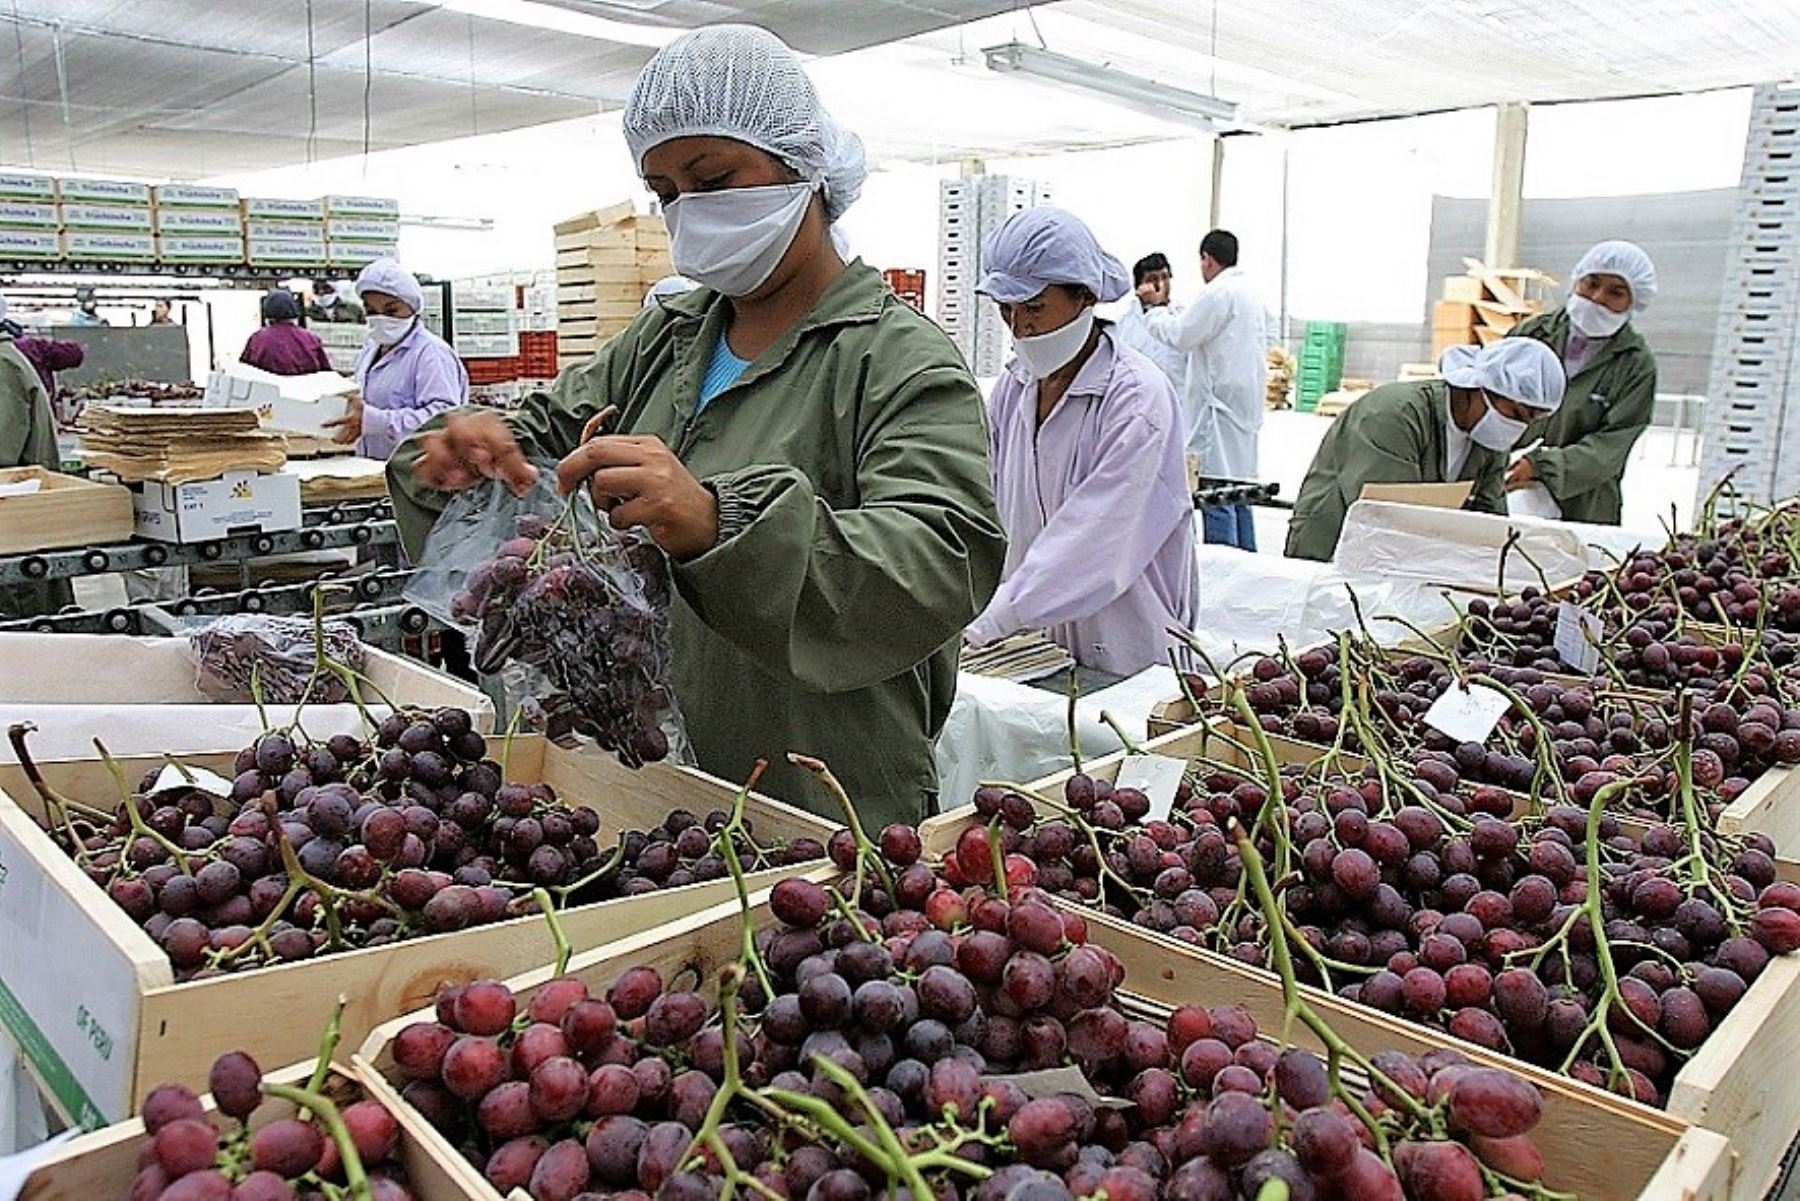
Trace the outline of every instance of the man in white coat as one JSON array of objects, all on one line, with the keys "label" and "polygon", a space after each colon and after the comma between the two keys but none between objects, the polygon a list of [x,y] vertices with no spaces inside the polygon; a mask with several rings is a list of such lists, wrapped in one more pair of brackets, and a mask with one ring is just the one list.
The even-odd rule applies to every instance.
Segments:
[{"label": "man in white coat", "polygon": [[[1239,240],[1227,230],[1213,230],[1206,235],[1200,246],[1201,269],[1206,285],[1190,306],[1176,314],[1157,306],[1141,310],[1146,330],[1160,342],[1189,354],[1182,398],[1189,431],[1188,448],[1200,454],[1203,476],[1248,481],[1258,480],[1258,436],[1266,405],[1267,343],[1266,310],[1238,266]],[[1203,515],[1204,541],[1256,550],[1252,515],[1248,504],[1206,509]]]},{"label": "man in white coat", "polygon": [[[1168,378],[1178,397],[1184,394],[1187,371],[1187,353],[1153,337],[1145,325],[1144,313],[1154,310],[1177,314],[1184,310],[1171,302],[1172,269],[1166,254],[1154,252],[1138,260],[1132,269],[1136,302],[1126,302],[1113,328],[1115,340],[1147,356]],[[1195,452],[1196,447],[1188,446],[1188,452]]]}]

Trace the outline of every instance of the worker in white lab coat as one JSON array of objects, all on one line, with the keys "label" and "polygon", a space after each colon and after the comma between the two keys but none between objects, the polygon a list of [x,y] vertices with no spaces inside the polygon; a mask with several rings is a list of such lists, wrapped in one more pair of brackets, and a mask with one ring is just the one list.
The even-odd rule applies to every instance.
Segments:
[{"label": "worker in white lab coat", "polygon": [[1136,303],[1126,303],[1113,327],[1113,336],[1117,342],[1140,352],[1150,359],[1169,380],[1178,398],[1184,394],[1188,353],[1158,339],[1150,334],[1145,321],[1145,313],[1156,310],[1177,315],[1184,310],[1172,302],[1172,267],[1165,254],[1154,252],[1138,260],[1132,269]]},{"label": "worker in white lab coat", "polygon": [[[1267,341],[1266,310],[1238,266],[1239,240],[1227,230],[1213,230],[1201,241],[1200,254],[1204,288],[1189,307],[1178,313],[1140,306],[1148,333],[1163,343],[1188,353],[1183,405],[1189,425],[1189,450],[1200,456],[1203,476],[1248,481],[1258,480],[1258,435],[1266,405]],[[1248,504],[1206,509],[1203,515],[1205,541],[1256,550],[1252,516]]]}]

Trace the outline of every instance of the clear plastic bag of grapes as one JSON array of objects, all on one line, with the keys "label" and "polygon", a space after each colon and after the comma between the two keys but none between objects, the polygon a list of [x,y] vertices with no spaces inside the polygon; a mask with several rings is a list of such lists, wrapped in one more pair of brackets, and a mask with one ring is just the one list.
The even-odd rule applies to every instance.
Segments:
[{"label": "clear plastic bag of grapes", "polygon": [[[289,705],[305,703],[338,704],[350,699],[347,685],[339,673],[319,670],[319,648],[313,619],[244,614],[224,616],[196,625],[188,631],[189,651],[196,665],[196,687],[203,695],[216,702],[246,704],[258,699],[267,704]],[[328,620],[323,623],[324,658],[358,673],[364,666],[363,647],[354,628],[343,621]]]},{"label": "clear plastic bag of grapes", "polygon": [[643,529],[615,530],[594,507],[585,488],[567,499],[556,493],[554,468],[541,468],[537,484],[522,498],[497,481],[486,481],[453,497],[430,533],[405,597],[442,621],[469,632],[473,665],[486,676],[500,676],[510,700],[520,701],[550,738],[586,735],[632,768],[663,759],[691,762],[692,757],[671,681],[672,654],[667,621],[671,587],[667,558]]}]

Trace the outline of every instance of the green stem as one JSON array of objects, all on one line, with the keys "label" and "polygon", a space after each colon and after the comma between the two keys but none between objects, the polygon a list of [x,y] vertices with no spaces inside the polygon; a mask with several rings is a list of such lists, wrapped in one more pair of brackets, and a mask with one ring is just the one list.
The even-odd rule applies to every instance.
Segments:
[{"label": "green stem", "polygon": [[570,941],[555,908],[554,903],[548,891],[542,887],[533,887],[532,895],[545,919],[556,947],[555,976],[561,977],[566,971],[572,952]]},{"label": "green stem", "polygon": [[176,867],[185,875],[193,876],[193,870],[188,861],[188,852],[148,826],[144,821],[125,778],[122,768],[107,750],[102,742],[97,738],[93,742],[115,782],[125,813],[135,835],[148,838],[162,847],[170,856]]},{"label": "green stem", "polygon": [[277,1084],[265,1083],[262,1090],[266,1095],[290,1101],[315,1115],[327,1129],[338,1149],[349,1193],[359,1201],[372,1201],[372,1192],[360,1156],[336,1106],[330,1099],[312,1090]]}]

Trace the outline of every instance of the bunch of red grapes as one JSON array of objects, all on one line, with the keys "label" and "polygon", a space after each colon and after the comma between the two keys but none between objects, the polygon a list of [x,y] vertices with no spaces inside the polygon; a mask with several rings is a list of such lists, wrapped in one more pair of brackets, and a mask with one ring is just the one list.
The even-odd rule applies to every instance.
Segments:
[{"label": "bunch of red grapes", "polygon": [[[282,1117],[251,1128],[249,1119],[264,1101],[260,1068],[249,1055],[235,1050],[219,1057],[212,1065],[209,1084],[215,1106],[231,1123],[214,1122],[193,1090],[178,1084],[163,1084],[150,1092],[141,1111],[147,1141],[125,1201],[287,1201],[324,1195],[327,1185],[339,1191],[331,1195],[349,1196],[342,1151],[330,1133],[318,1122],[304,1116]],[[374,1100],[333,1098],[369,1185],[371,1201],[414,1201],[398,1156],[400,1129],[391,1112]]]},{"label": "bunch of red grapes", "polygon": [[1791,634],[1800,633],[1800,583],[1796,583],[1788,551],[1737,525],[1719,537],[1680,536],[1660,552],[1639,551],[1610,574],[1610,589],[1601,573],[1590,573],[1581,584],[1632,611],[1644,611],[1666,601],[1676,603],[1691,620],[1743,627],[1761,626]]},{"label": "bunch of red grapes", "polygon": [[667,620],[670,586],[666,556],[642,530],[613,531],[605,522],[588,521],[572,508],[566,520],[551,525],[532,515],[518,518],[517,533],[471,572],[451,603],[452,616],[476,625],[475,666],[488,674],[516,661],[544,674],[554,691],[538,699],[560,734],[563,727],[587,736],[631,767],[665,759],[682,726],[667,682],[669,671]]},{"label": "bunch of red grapes", "polygon": [[[521,1187],[535,1200],[714,1201],[725,1182],[723,1158],[695,1137],[715,1130],[732,1163],[771,1195],[796,1201],[864,1201],[890,1190],[895,1161],[876,1125],[889,1131],[935,1195],[948,1201],[1069,1201],[1102,1193],[1114,1201],[1204,1201],[1256,1197],[1270,1180],[1286,1183],[1289,1197],[1475,1201],[1489,1195],[1484,1165],[1523,1183],[1542,1178],[1543,1160],[1529,1138],[1543,1105],[1534,1088],[1506,1071],[1473,1066],[1454,1051],[1375,1055],[1379,1087],[1343,1092],[1317,1055],[1264,1042],[1244,1008],[1185,1006],[1152,1021],[1121,994],[1125,969],[1109,950],[1086,941],[1086,923],[1023,884],[1006,899],[952,881],[994,875],[988,848],[959,850],[939,872],[920,860],[917,831],[896,825],[880,836],[894,888],[864,887],[858,908],[845,915],[824,887],[796,878],[776,886],[769,907],[779,923],[755,935],[773,993],[752,982],[732,1031],[742,1090],[727,1093],[722,1126],[707,1121],[728,1077],[726,1025],[699,992],[673,985],[651,966],[630,967],[601,991],[566,976],[521,997],[489,980],[441,994],[435,1019],[404,1027],[390,1047],[404,1096],[504,1193]],[[1078,1068],[1091,1093],[1027,1086],[1012,1074],[1068,1064]],[[792,1099],[823,1101],[880,1160],[820,1123]],[[1391,1163],[1352,1109],[1353,1100],[1393,1133]],[[944,1149],[974,1171],[946,1166]]]},{"label": "bunch of red grapes", "polygon": [[[189,785],[153,792],[154,772],[131,800],[141,824],[133,824],[122,802],[105,824],[74,814],[66,827],[46,823],[91,877],[165,950],[181,980],[494,923],[536,908],[526,892],[533,886],[561,890],[563,904],[578,905],[725,877],[727,868],[715,840],[728,815],[672,811],[657,829],[625,833],[617,847],[599,845],[600,818],[595,809],[563,802],[548,783],[507,783],[465,710],[396,713],[381,723],[372,745],[345,734],[311,744],[295,733],[268,733],[240,753],[228,798]],[[822,858],[825,849],[814,839],[763,850],[745,834],[736,847],[749,870]],[[302,878],[289,871],[283,849],[290,848]]]},{"label": "bunch of red grapes", "polygon": [[[1553,805],[1541,823],[1509,822],[1510,799],[1492,789],[1464,797],[1416,780],[1417,796],[1396,798],[1375,778],[1327,784],[1301,779],[1297,768],[1283,780],[1281,827],[1293,860],[1279,903],[1313,953],[1296,955],[1303,977],[1377,1009],[1436,1026],[1471,1042],[1555,1069],[1574,1053],[1571,1076],[1660,1104],[1683,1060],[1735,1006],[1772,957],[1800,948],[1800,887],[1777,880],[1771,843],[1756,835],[1732,852],[1708,835],[1703,846],[1724,897],[1693,886],[1670,869],[1692,849],[1684,832],[1663,824],[1631,837],[1611,815],[1600,820],[1602,878],[1588,879],[1585,811]],[[1038,887],[1191,944],[1216,949],[1255,966],[1268,966],[1268,932],[1262,911],[1244,902],[1242,863],[1226,825],[1256,822],[1269,802],[1267,785],[1221,770],[1182,786],[1170,820],[1146,820],[1148,797],[1082,774],[1070,778],[1064,796],[1073,817],[1039,816],[1026,796],[989,787],[976,796],[977,813],[1000,818],[1006,871],[1025,864]],[[1609,1063],[1597,1039],[1580,1037],[1607,998],[1598,946],[1584,917],[1570,928],[1566,947],[1537,958],[1587,899],[1590,887],[1599,888],[1608,955],[1630,1014],[1610,1023],[1622,1064]],[[957,854],[978,871],[992,856],[988,828],[975,824],[960,835]],[[1265,834],[1259,848],[1266,861],[1279,861],[1275,835]],[[1446,816],[1473,824],[1454,830]]]}]

